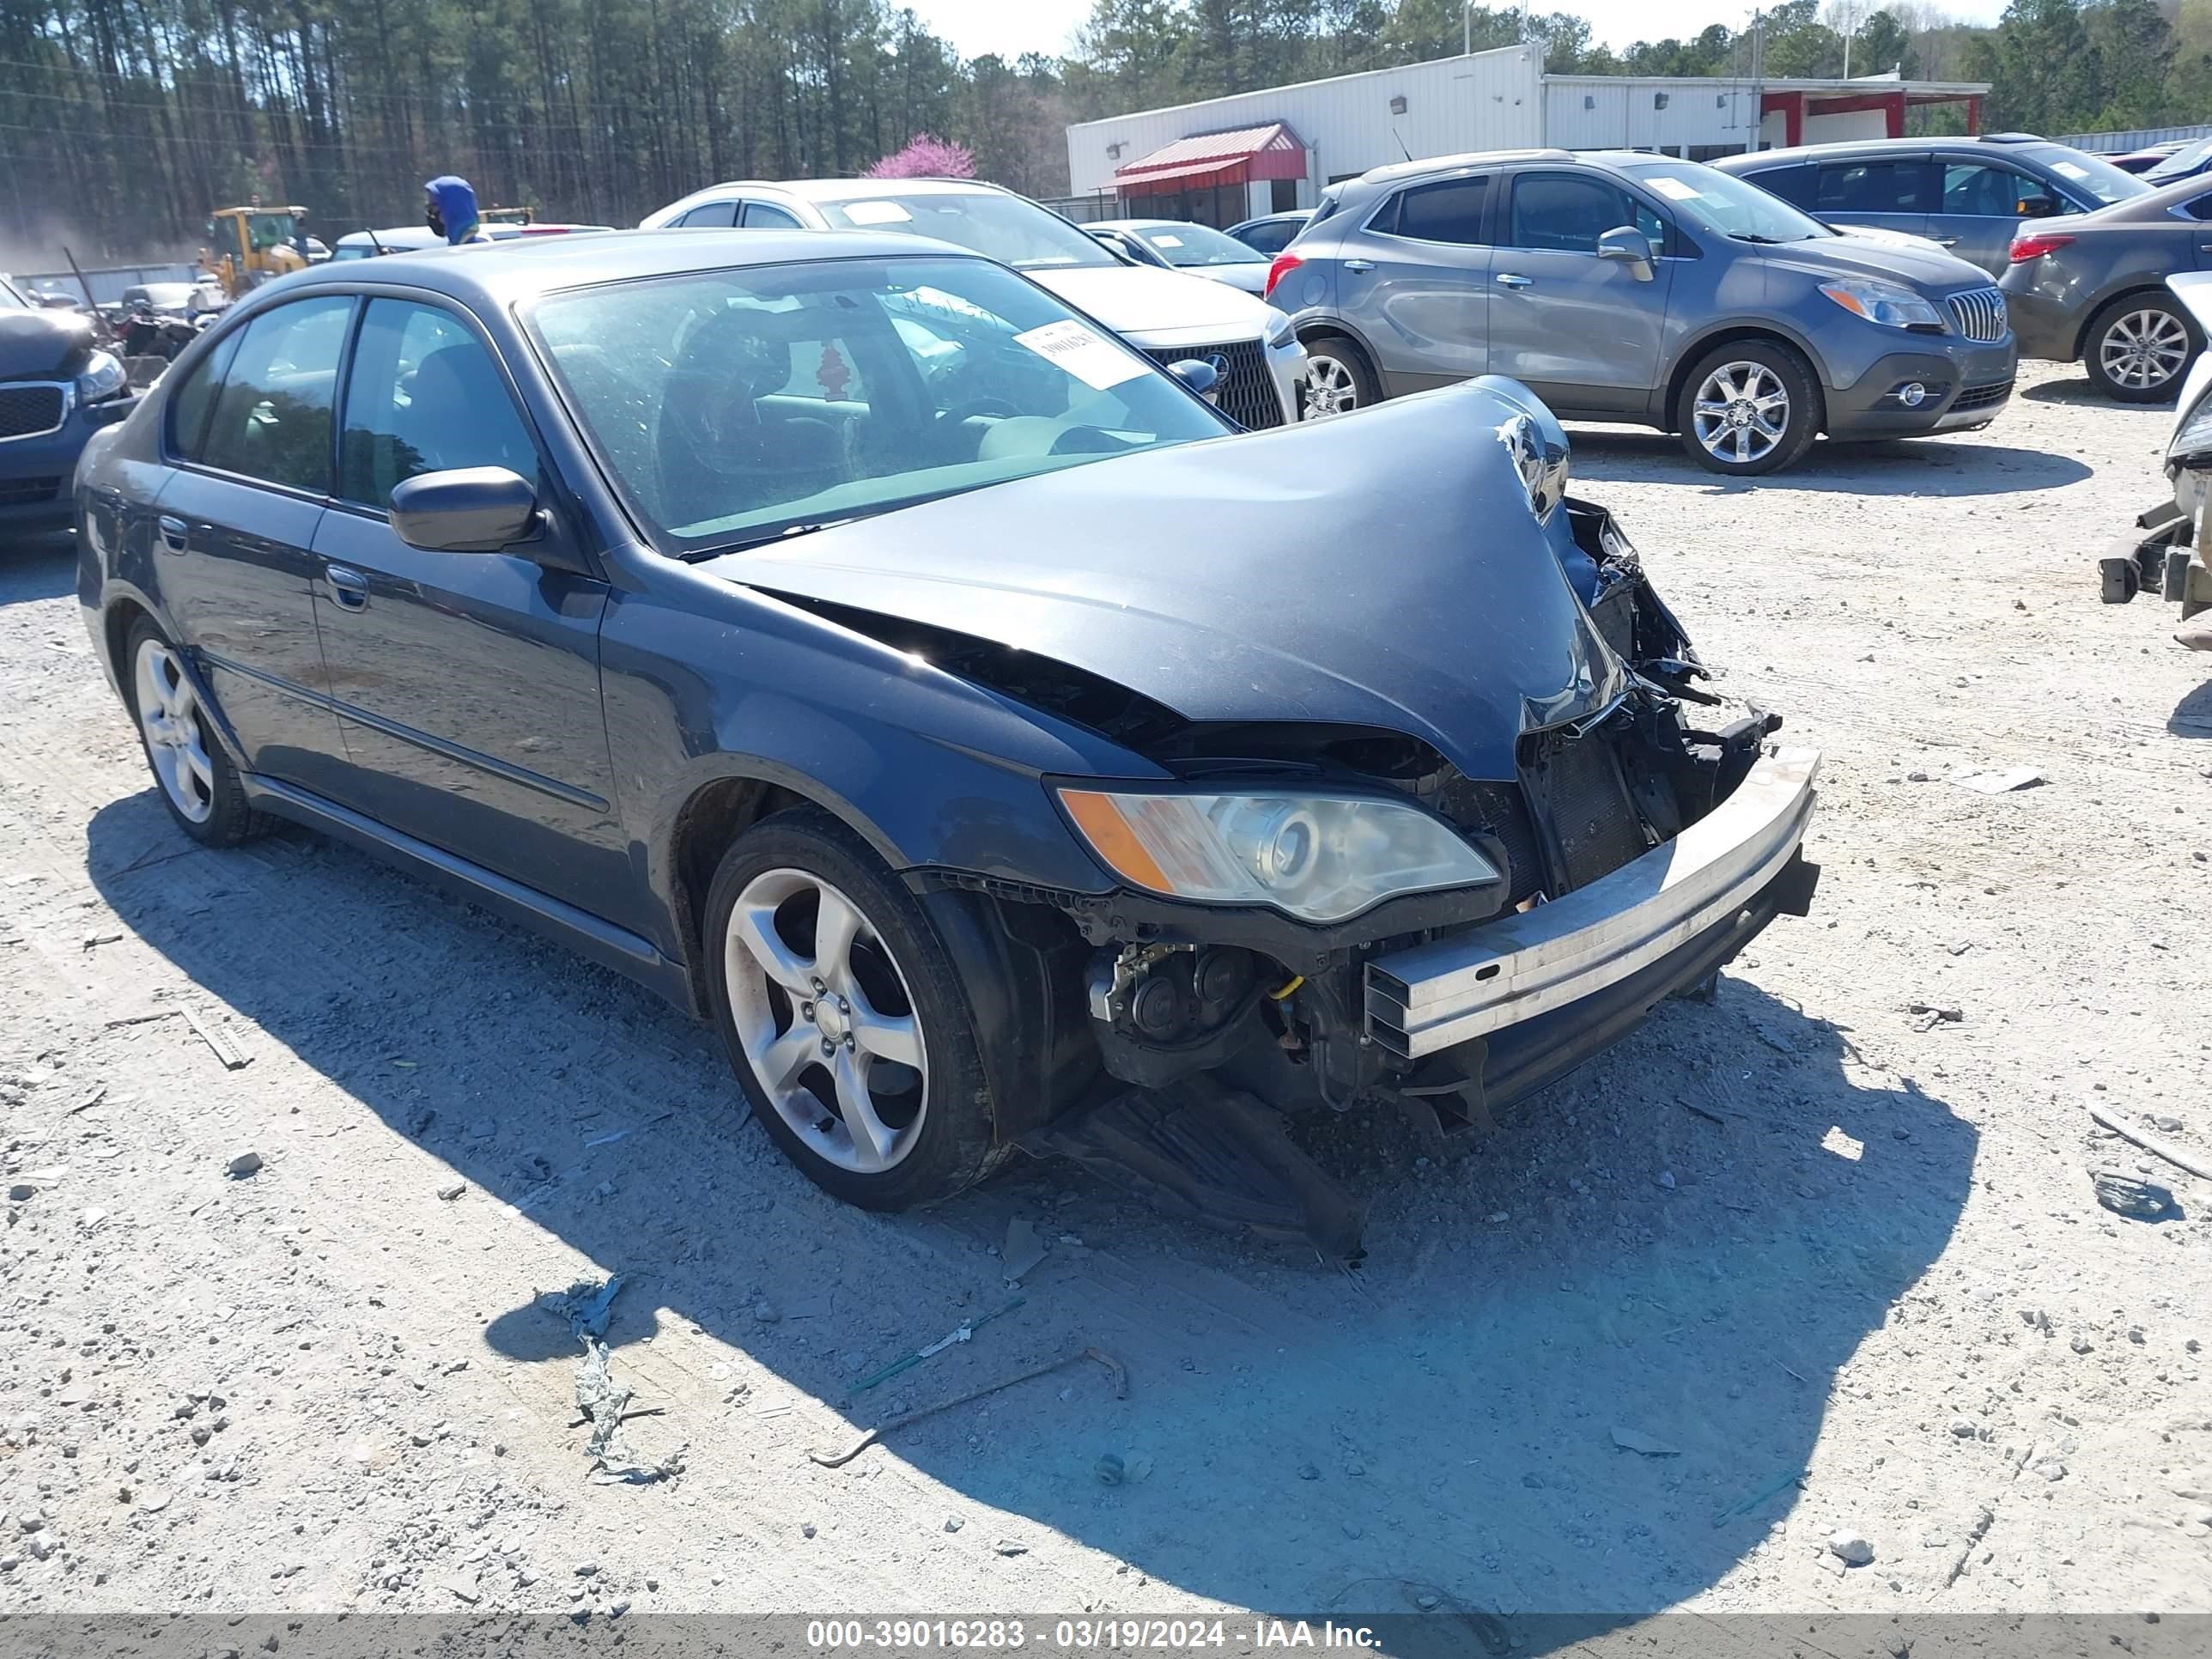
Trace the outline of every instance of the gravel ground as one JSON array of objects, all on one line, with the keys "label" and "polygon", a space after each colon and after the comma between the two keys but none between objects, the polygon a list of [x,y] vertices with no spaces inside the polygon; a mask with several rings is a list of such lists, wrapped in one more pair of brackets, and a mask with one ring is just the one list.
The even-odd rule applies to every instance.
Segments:
[{"label": "gravel ground", "polygon": [[[0,575],[0,1126],[9,1187],[0,1278],[0,1605],[35,1611],[644,1609],[939,1612],[1396,1609],[1438,1595],[1486,1610],[2212,1611],[2212,1187],[2093,1129],[2089,1103],[2210,1156],[2212,665],[2170,644],[2170,610],[2098,605],[2090,557],[2153,499],[2166,413],[2094,404],[2077,375],[2036,368],[1996,428],[1953,441],[1816,452],[1793,474],[1747,489],[1714,480],[1651,435],[1578,434],[1580,489],[1615,508],[1730,691],[1770,705],[1826,754],[1815,915],[1776,924],[1704,1004],[1675,1003],[1607,1058],[1436,1158],[1392,1118],[1327,1138],[1372,1207],[1364,1279],[1158,1218],[1073,1170],[1035,1164],[931,1215],[878,1218],[818,1196],[747,1122],[709,1035],[628,984],[343,848],[297,832],[212,854],[173,832],[81,631],[67,554],[13,551]],[[593,1485],[574,1405],[578,1348],[537,1293],[622,1273],[609,1338],[639,1457],[683,1468],[652,1485]],[[1127,1365],[1127,1399],[1082,1365],[905,1430],[838,1471],[806,1461],[873,1423],[1090,1343]],[[997,1249],[1018,1217],[1049,1246],[1017,1310],[848,1404],[853,1382],[1008,1298]],[[2098,1207],[2088,1171],[2105,1167],[2170,1186],[2179,1213],[2147,1223]],[[2012,766],[2039,769],[2041,787],[1986,797],[1948,779]],[[1860,1567],[1828,1548],[1839,1529],[1869,1547]]]}]

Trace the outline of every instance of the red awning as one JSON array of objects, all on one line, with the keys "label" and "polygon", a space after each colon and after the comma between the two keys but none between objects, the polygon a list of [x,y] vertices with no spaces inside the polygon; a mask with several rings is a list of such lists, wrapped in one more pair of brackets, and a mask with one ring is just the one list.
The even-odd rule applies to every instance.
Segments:
[{"label": "red awning", "polygon": [[1279,122],[1260,126],[1188,137],[1172,142],[1141,159],[1115,169],[1115,186],[1124,191],[1146,185],[1169,184],[1189,186],[1304,177],[1307,170],[1305,147],[1286,125]]}]

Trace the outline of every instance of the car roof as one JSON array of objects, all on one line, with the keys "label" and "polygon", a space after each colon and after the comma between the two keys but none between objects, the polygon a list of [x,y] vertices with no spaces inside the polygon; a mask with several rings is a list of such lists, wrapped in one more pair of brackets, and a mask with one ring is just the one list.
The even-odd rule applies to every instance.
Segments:
[{"label": "car roof", "polygon": [[375,260],[319,266],[283,279],[282,292],[299,295],[315,289],[382,285],[411,286],[441,294],[476,308],[496,311],[536,295],[628,280],[718,270],[846,259],[951,257],[990,264],[972,251],[906,234],[860,232],[697,229],[673,234],[660,231],[620,231],[586,236],[538,236],[495,243],[404,252]]},{"label": "car roof", "polygon": [[704,187],[681,199],[713,199],[726,193],[779,192],[813,203],[874,199],[892,196],[1012,194],[1001,187],[980,179],[834,179],[731,181]]},{"label": "car roof", "polygon": [[1781,163],[1864,156],[1875,157],[1891,153],[1923,153],[1947,149],[1968,151],[1989,149],[2015,155],[2032,147],[2060,148],[2056,142],[2029,134],[2004,134],[1975,137],[1961,136],[1936,137],[1867,139],[1834,142],[1765,150],[1726,157],[1708,164],[1724,171],[1733,172]]},{"label": "car roof", "polygon": [[1158,229],[1179,230],[1189,228],[1212,229],[1195,222],[1158,218],[1097,220],[1081,227],[1085,229],[1107,229],[1127,230]]}]

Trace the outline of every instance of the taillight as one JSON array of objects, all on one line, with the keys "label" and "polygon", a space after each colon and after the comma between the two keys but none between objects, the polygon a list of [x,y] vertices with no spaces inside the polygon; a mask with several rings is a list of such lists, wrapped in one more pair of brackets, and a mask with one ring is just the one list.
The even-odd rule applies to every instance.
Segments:
[{"label": "taillight", "polygon": [[1275,256],[1271,264],[1263,295],[1270,296],[1279,281],[1304,263],[1302,257],[1285,252]]},{"label": "taillight", "polygon": [[2033,260],[2070,245],[2075,239],[2069,235],[2040,233],[2029,233],[2017,235],[2010,246],[2009,258],[2012,263],[2022,263]]}]

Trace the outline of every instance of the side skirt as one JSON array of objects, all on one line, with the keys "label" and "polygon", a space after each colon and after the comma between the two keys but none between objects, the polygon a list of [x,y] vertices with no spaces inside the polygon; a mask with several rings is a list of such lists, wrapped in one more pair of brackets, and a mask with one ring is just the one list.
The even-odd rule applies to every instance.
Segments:
[{"label": "side skirt", "polygon": [[535,929],[586,957],[632,978],[683,1010],[696,1015],[684,965],[665,957],[648,940],[567,903],[293,785],[247,772],[240,779],[253,807],[331,836],[410,871],[460,898]]}]

